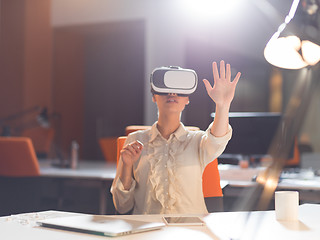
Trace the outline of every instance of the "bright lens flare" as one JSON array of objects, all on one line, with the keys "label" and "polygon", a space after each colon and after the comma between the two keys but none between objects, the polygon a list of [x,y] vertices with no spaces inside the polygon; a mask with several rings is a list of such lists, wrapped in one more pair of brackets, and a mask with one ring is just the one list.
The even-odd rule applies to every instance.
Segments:
[{"label": "bright lens flare", "polygon": [[320,60],[320,46],[312,42],[308,41],[302,41],[302,45],[301,48],[304,60],[310,65],[316,65]]},{"label": "bright lens flare", "polygon": [[207,19],[212,18],[220,17],[224,15],[230,17],[230,14],[232,14],[242,1],[238,0],[185,0],[181,2],[185,7],[185,8],[188,13],[188,15],[192,16],[195,18],[207,20]]},{"label": "bright lens flare", "polygon": [[308,64],[304,62],[299,52],[298,52],[301,46],[301,42],[299,38],[295,36],[291,36],[289,37],[285,37],[281,38],[271,39],[268,43],[264,51],[264,55],[267,61],[272,64],[276,66],[281,68],[292,69],[299,69],[304,67],[308,65]]},{"label": "bright lens flare", "polygon": [[[287,37],[282,37],[270,40],[265,49],[264,52],[265,57],[268,62],[274,65],[282,68],[293,69],[299,69],[307,66],[308,65],[313,65],[317,64],[320,60],[320,46],[316,44],[306,40],[302,41],[296,36],[289,36]],[[302,57],[300,53],[301,48]]]}]

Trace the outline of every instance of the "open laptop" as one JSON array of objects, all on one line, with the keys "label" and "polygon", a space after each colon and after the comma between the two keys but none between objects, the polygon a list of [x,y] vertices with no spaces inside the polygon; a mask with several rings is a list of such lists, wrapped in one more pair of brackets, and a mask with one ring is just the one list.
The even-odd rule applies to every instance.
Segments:
[{"label": "open laptop", "polygon": [[148,222],[137,220],[130,220],[119,217],[115,217],[100,215],[81,215],[79,216],[65,217],[61,217],[36,221],[39,226],[59,229],[79,232],[86,233],[103,236],[120,236],[135,233],[153,230],[159,229],[165,226],[165,222]]}]

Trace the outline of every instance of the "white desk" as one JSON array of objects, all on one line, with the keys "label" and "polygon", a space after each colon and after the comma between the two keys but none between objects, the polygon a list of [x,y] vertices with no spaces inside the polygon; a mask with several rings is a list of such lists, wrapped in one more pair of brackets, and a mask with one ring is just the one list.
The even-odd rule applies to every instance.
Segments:
[{"label": "white desk", "polygon": [[[254,212],[234,212],[214,213],[202,216],[207,226],[181,227],[165,227],[160,230],[134,234],[122,237],[116,237],[116,239],[142,239],[155,240],[159,239],[163,240],[192,239],[202,240],[211,239],[235,239],[258,240],[271,239],[275,240],[282,239],[299,240],[303,239],[310,240],[318,240],[320,235],[320,223],[319,219],[320,213],[320,205],[306,204],[299,207],[299,221],[295,222],[281,222],[276,220],[274,211]],[[0,233],[1,239],[10,240],[21,240],[25,239],[40,240],[46,239],[47,240],[89,240],[106,239],[106,237],[96,236],[92,235],[38,227],[33,223],[38,219],[72,215],[77,213],[68,213],[49,211],[47,212],[33,213],[4,217],[0,218]],[[161,221],[163,215],[132,215],[130,216],[120,216],[135,219],[142,219],[145,221]]]},{"label": "white desk", "polygon": [[50,177],[77,178],[96,179],[113,180],[115,176],[116,168],[116,163],[108,163],[100,161],[99,162],[95,161],[79,161],[78,167],[77,169],[65,168],[61,168],[52,166],[50,160],[39,160],[40,170],[40,175]]},{"label": "white desk", "polygon": [[116,163],[111,163],[91,161],[79,161],[78,169],[62,168],[52,166],[50,160],[39,160],[40,168],[40,173],[41,177],[48,178],[53,178],[63,180],[72,180],[82,181],[81,185],[87,185],[92,184],[90,186],[98,188],[100,193],[99,202],[99,213],[104,215],[107,211],[107,193],[111,183],[115,177],[116,171]]},{"label": "white desk", "polygon": [[[253,177],[259,175],[260,172],[266,169],[262,167],[254,168],[240,168],[239,166],[229,165],[219,165],[219,170],[221,181],[223,181],[226,186],[228,185],[234,187],[252,187],[258,184],[252,180]],[[301,177],[292,175],[292,176],[281,180],[278,184],[277,189],[290,189],[299,190],[316,191],[320,191],[320,177],[318,176],[311,177],[308,179],[304,179]]]},{"label": "white desk", "polygon": [[[222,181],[226,181],[230,185],[236,187],[248,187],[257,185],[257,183],[252,180],[253,176],[257,176],[260,172],[266,169],[262,167],[254,168],[240,168],[239,166],[231,165],[219,165],[219,169],[220,177]],[[315,190],[320,191],[320,176],[315,176],[308,178],[310,179],[305,179],[301,177],[297,174],[291,176],[290,177],[288,173],[288,178],[282,179],[278,184],[278,189],[285,189],[308,190]]]},{"label": "white desk", "polygon": [[[115,176],[116,170],[116,164],[103,162],[103,161],[98,162],[94,161],[79,161],[79,165],[77,169],[59,168],[51,166],[50,161],[42,161],[40,163],[40,171],[42,177],[48,177],[60,179],[72,179],[81,181],[81,185],[87,185],[91,184],[92,187],[98,188],[100,192],[99,209],[99,213],[103,214],[107,213],[107,196],[110,185]],[[221,179],[221,187],[224,188],[224,193],[225,197],[237,197],[241,195],[244,188],[257,186],[257,183],[252,181],[252,177],[265,169],[266,168],[240,168],[239,166],[229,165],[218,165]],[[301,190],[304,192],[300,194],[301,200],[306,200],[305,202],[320,202],[320,177],[316,177],[312,180],[286,179],[278,184],[278,189],[284,189]],[[312,201],[316,199],[319,201]]]}]

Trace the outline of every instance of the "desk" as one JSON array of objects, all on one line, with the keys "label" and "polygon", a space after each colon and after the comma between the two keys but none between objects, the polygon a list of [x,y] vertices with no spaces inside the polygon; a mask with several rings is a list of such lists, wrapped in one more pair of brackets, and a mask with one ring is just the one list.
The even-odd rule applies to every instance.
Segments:
[{"label": "desk", "polygon": [[77,169],[63,168],[53,167],[48,159],[39,161],[40,169],[40,175],[44,177],[52,177],[75,178],[94,179],[113,180],[115,176],[116,170],[116,163],[111,163],[91,161],[79,161],[78,167]]},{"label": "desk", "polygon": [[[66,182],[70,180],[77,181],[78,185],[99,188],[99,214],[105,214],[108,212],[107,201],[109,194],[108,190],[115,176],[116,170],[116,163],[111,163],[88,161],[80,161],[77,169],[73,169],[59,168],[51,166],[50,161],[40,161],[40,167],[41,177],[48,178],[54,178]],[[224,190],[225,202],[225,210],[235,210],[234,208],[228,207],[228,197],[236,198],[242,195],[244,188],[255,187],[258,183],[251,181],[252,177],[265,169],[264,167],[252,168],[239,168],[239,166],[219,164],[219,169],[221,180],[221,186]],[[317,177],[312,180],[285,179],[280,182],[277,189],[300,190],[300,199],[302,203],[305,202],[318,203],[320,200],[320,177]],[[230,202],[235,202],[232,198]]]},{"label": "desk", "polygon": [[40,174],[42,178],[53,178],[61,181],[65,181],[72,180],[77,181],[79,185],[85,186],[94,187],[99,189],[99,214],[107,214],[107,198],[108,190],[112,182],[115,177],[116,171],[116,164],[112,163],[89,161],[79,161],[78,167],[77,169],[63,168],[53,167],[48,159],[39,161],[40,167]]},{"label": "desk", "polygon": [[[229,185],[235,187],[250,187],[258,184],[252,180],[253,176],[257,176],[261,172],[265,170],[265,167],[249,168],[240,168],[239,166],[231,165],[219,165],[219,170],[221,181],[223,181],[225,185]],[[289,177],[281,180],[278,184],[278,189],[285,189],[306,190],[311,190],[320,191],[320,176],[315,176],[309,179],[305,179],[298,177]]]},{"label": "desk", "polygon": [[[173,240],[180,239],[195,239],[199,240],[216,239],[235,239],[258,240],[271,239],[275,240],[282,239],[299,240],[303,239],[314,240],[319,239],[320,233],[320,223],[319,219],[320,211],[320,205],[310,204],[304,204],[299,207],[299,221],[295,222],[283,222],[275,220],[275,211],[247,212],[229,212],[213,213],[201,216],[206,223],[206,226],[182,227],[165,227],[160,230],[134,234],[122,237],[116,237],[116,239],[125,239],[129,240],[134,239],[151,239],[155,240],[160,239]],[[89,240],[108,239],[105,237],[97,236],[81,233],[37,227],[34,223],[37,219],[76,215],[76,213],[67,213],[51,211],[46,212],[33,213],[2,217],[0,219],[0,231],[2,239],[11,240],[29,239],[38,240],[58,240],[62,239],[67,240]],[[163,215],[128,215],[123,217],[148,221],[161,221]],[[119,216],[112,216],[116,218]]]},{"label": "desk", "polygon": [[[254,168],[240,168],[239,166],[231,165],[225,165],[221,164],[219,167],[220,177],[224,187],[223,191],[225,200],[225,209],[227,210],[231,209],[235,211],[237,206],[233,204],[236,199],[235,198],[241,197],[245,197],[244,194],[245,194],[244,189],[253,188],[259,184],[256,182],[252,181],[252,177],[256,175],[257,176],[260,172],[266,169],[262,167]],[[299,197],[301,203],[320,203],[320,176],[315,176],[309,179],[304,179],[297,176],[297,178],[287,178],[283,179],[279,182],[276,190],[295,190],[300,192]],[[251,209],[245,209],[248,210],[253,210]]]}]

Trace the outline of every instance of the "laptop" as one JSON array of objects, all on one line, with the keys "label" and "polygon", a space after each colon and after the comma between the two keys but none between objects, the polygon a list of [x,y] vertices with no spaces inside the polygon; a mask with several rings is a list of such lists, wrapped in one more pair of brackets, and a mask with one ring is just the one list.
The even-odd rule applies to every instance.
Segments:
[{"label": "laptop", "polygon": [[84,215],[75,216],[67,217],[59,217],[50,219],[42,220],[38,220],[37,224],[44,227],[59,229],[79,232],[86,233],[103,236],[119,236],[136,233],[147,231],[160,229],[165,226],[165,222],[148,222],[137,220],[130,220],[119,217],[114,217],[102,215],[89,215]]}]

